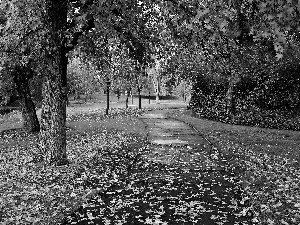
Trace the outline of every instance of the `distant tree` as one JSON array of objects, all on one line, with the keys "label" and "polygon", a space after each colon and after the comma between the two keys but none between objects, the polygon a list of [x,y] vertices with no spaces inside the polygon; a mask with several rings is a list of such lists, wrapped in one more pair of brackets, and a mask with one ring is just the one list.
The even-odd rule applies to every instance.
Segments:
[{"label": "distant tree", "polygon": [[7,105],[10,101],[11,95],[12,97],[15,93],[15,85],[13,81],[13,77],[7,75],[8,71],[8,68],[4,67],[2,67],[0,73],[0,98],[1,96],[0,102],[0,106],[3,105]]},{"label": "distant tree", "polygon": [[67,77],[68,81],[67,89],[68,87],[68,92],[74,94],[78,99],[79,94],[84,94],[86,95],[86,99],[98,90],[99,90],[99,86],[103,86],[103,85],[99,83],[98,77],[97,75],[98,73],[95,67],[92,63],[85,61],[81,58],[77,56],[78,57],[73,57],[68,65],[68,73]]}]

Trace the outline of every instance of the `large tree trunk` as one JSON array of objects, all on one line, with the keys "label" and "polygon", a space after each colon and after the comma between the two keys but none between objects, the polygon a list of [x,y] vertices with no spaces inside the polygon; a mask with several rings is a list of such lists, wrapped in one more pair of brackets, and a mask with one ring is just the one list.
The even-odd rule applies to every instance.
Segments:
[{"label": "large tree trunk", "polygon": [[49,36],[48,40],[50,44],[49,53],[46,58],[47,62],[47,66],[45,74],[45,80],[43,86],[42,114],[41,121],[40,149],[44,155],[46,162],[56,165],[63,165],[68,162],[66,152],[66,79],[67,57],[65,56],[64,41],[64,34],[63,30],[67,23],[67,2],[63,0],[46,0],[47,26],[49,32]]},{"label": "large tree trunk", "polygon": [[38,132],[40,131],[40,127],[38,118],[36,112],[35,106],[33,101],[32,100],[30,92],[29,84],[29,80],[33,75],[33,71],[29,68],[22,66],[17,66],[14,71],[14,81],[16,85],[18,93],[22,100],[21,103],[21,108],[24,128],[29,132]]},{"label": "large tree trunk", "polygon": [[[43,87],[43,100],[42,105],[41,128],[41,135],[40,146],[42,151],[45,155],[45,158],[49,163],[59,165],[65,164],[67,159],[66,152],[66,100],[64,90],[59,72],[54,70],[53,73],[49,72],[46,76]],[[55,70],[54,64],[59,62],[54,61],[51,66]]]}]

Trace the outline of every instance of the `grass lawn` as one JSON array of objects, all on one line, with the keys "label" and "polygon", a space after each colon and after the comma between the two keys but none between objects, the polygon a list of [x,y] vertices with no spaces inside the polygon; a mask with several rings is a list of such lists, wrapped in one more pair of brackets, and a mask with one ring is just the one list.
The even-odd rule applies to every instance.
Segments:
[{"label": "grass lawn", "polygon": [[[70,104],[67,108],[67,115],[81,114],[93,112],[97,112],[100,116],[105,114],[105,109],[107,106],[106,99],[106,95],[93,95],[92,100],[88,99],[86,103],[84,98],[75,101],[70,98]],[[150,105],[149,102],[148,96],[142,96],[142,109],[172,108],[186,107],[186,103],[178,99],[171,96],[162,96],[161,99],[160,104],[156,104],[155,97],[150,95]],[[14,129],[19,129],[23,127],[21,113],[16,110],[4,115],[0,115],[0,132],[5,130]],[[116,95],[111,95],[109,108],[111,109],[110,114],[115,112],[121,109],[125,109],[125,102],[126,98],[123,94],[118,101]],[[138,97],[134,95],[133,102],[130,96],[129,100],[129,109],[138,109]],[[37,110],[37,112],[39,119],[41,114],[41,109]]]},{"label": "grass lawn", "polygon": [[[107,97],[106,95],[102,95],[96,94],[98,95],[92,95],[92,99],[86,99],[88,100],[86,103],[84,98],[79,99],[74,101],[72,97],[68,98],[70,99],[70,106],[76,106],[76,109],[77,108],[81,106],[87,107],[91,106],[99,108],[99,107],[104,108],[106,108],[107,102]],[[110,104],[109,107],[112,108],[125,108],[126,96],[124,95],[120,96],[119,100],[115,94],[110,94],[109,100]],[[172,96],[160,96],[160,103],[159,105],[163,107],[166,105],[174,104],[175,103],[176,105],[181,104],[185,105],[187,104],[183,102],[181,98],[176,97]],[[149,101],[149,96],[147,95],[143,95],[142,94],[141,99],[142,108],[149,108],[158,107],[158,104],[156,104],[156,100],[155,96],[150,96],[150,104]],[[133,108],[137,108],[139,103],[138,95],[133,95],[133,99],[130,95],[128,101],[129,107]]]},{"label": "grass lawn", "polygon": [[11,112],[7,114],[1,115],[0,116],[0,132],[6,130],[13,129],[17,129],[22,127],[22,117],[20,112],[16,110],[16,111]]},{"label": "grass lawn", "polygon": [[[105,116],[106,102],[96,101],[96,103],[90,102],[83,104],[71,104],[67,109],[67,153],[70,164],[65,166],[57,167],[50,167],[43,164],[34,162],[34,160],[38,154],[38,135],[26,133],[22,128],[22,118],[20,112],[16,111],[0,116],[0,224],[57,224],[65,215],[69,214],[94,195],[106,189],[115,182],[126,177],[132,165],[136,160],[138,155],[145,150],[147,146],[145,126],[137,117],[142,111],[137,109],[137,105],[133,105],[128,110],[124,110],[125,102],[111,102],[110,116]],[[177,101],[162,100],[161,104],[149,103],[144,99],[141,105],[152,109],[179,106],[185,107],[185,103]],[[36,112],[40,118],[40,109]],[[133,98],[136,104],[138,99]]]},{"label": "grass lawn", "polygon": [[[73,113],[68,115],[67,124],[67,152],[70,165],[58,167],[50,167],[40,163],[33,163],[32,161],[38,152],[38,135],[30,134],[20,129],[1,130],[0,135],[0,224],[57,224],[67,214],[74,210],[93,195],[104,190],[114,182],[127,173],[128,169],[135,158],[145,147],[147,143],[145,138],[146,134],[144,124],[136,118],[141,111],[135,109],[127,110],[115,109],[110,111],[110,117],[104,116],[103,109],[76,113],[73,107]],[[3,117],[2,121],[7,121],[13,126],[14,122],[20,122],[19,114],[15,112]]]},{"label": "grass lawn", "polygon": [[183,110],[181,111],[173,111],[169,116],[191,124],[201,133],[216,146],[227,161],[229,166],[236,177],[240,180],[239,185],[243,186],[250,198],[251,210],[257,219],[257,224],[300,224],[300,168],[299,164],[300,154],[300,132],[296,131],[269,129],[232,125],[203,119],[198,117],[190,111]]},{"label": "grass lawn", "polygon": [[[87,104],[68,107],[67,132],[67,151],[70,164],[66,166],[56,167],[50,167],[40,163],[33,163],[32,161],[38,152],[38,135],[28,134],[18,127],[23,126],[19,112],[13,112],[0,118],[0,194],[0,224],[57,224],[65,215],[69,214],[94,195],[125,178],[137,157],[148,148],[145,126],[137,117],[141,112],[134,107],[128,110],[113,108],[108,117],[104,115],[104,108],[100,107],[102,103]],[[230,169],[239,180],[237,184],[243,187],[249,197],[250,210],[256,219],[257,224],[300,224],[300,197],[299,193],[300,179],[299,149],[300,143],[300,132],[233,125],[197,118],[192,112],[181,109],[170,111],[169,116],[190,123],[201,133],[216,146],[226,160]],[[150,109],[178,106],[184,107],[184,103],[174,102],[166,100],[159,105],[151,104]]]}]

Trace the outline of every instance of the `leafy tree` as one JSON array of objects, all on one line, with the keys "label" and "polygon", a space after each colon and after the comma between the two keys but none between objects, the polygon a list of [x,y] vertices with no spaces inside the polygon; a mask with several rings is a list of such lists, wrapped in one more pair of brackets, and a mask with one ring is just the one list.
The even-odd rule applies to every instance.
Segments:
[{"label": "leafy tree", "polygon": [[23,125],[28,131],[33,132],[38,132],[40,129],[39,121],[38,120],[35,109],[35,106],[32,100],[32,97],[30,93],[29,85],[29,81],[33,76],[33,71],[30,67],[26,66],[15,66],[13,69],[12,73],[14,74],[14,78],[13,78],[16,85],[16,88],[20,97],[21,97],[21,104],[23,121]]},{"label": "leafy tree", "polygon": [[67,76],[68,81],[67,85],[68,93],[71,93],[75,95],[75,98],[78,98],[79,94],[85,94],[86,96],[86,101],[88,96],[90,96],[98,90],[99,90],[99,85],[100,85],[97,74],[98,74],[97,69],[96,71],[95,66],[90,63],[83,61],[83,59],[77,56],[78,57],[73,57],[68,65],[68,78]]},{"label": "leafy tree", "polygon": [[[163,66],[162,73],[163,83],[171,89],[173,93],[179,96],[183,97],[183,99],[191,95],[191,87],[193,83],[195,84],[196,82],[204,73],[205,65],[205,58],[203,53],[200,48],[198,48],[192,45],[190,46],[176,45],[172,50],[172,54],[169,54],[169,57],[166,62]],[[206,71],[205,73],[208,74],[209,71]]]},{"label": "leafy tree", "polygon": [[[48,43],[45,59],[47,67],[45,74],[45,79],[43,87],[43,102],[42,111],[40,148],[47,161],[54,164],[59,165],[67,163],[66,146],[66,128],[65,124],[66,118],[66,80],[68,58],[66,54],[72,50],[79,42],[79,37],[85,32],[94,28],[109,33],[116,34],[120,39],[129,49],[130,55],[134,58],[139,61],[140,65],[145,65],[147,42],[141,42],[136,35],[141,34],[144,28],[140,22],[143,17],[144,4],[134,1],[106,1],[96,5],[92,0],[82,1],[71,1],[69,6],[66,1],[54,1],[46,0],[44,7],[45,15],[43,20],[47,30],[47,37]],[[151,2],[146,2],[149,6]]]},{"label": "leafy tree", "polygon": [[161,64],[162,64],[162,60],[154,59],[155,61],[155,65],[152,67],[148,69],[148,74],[153,82],[153,83],[155,87],[156,99],[156,103],[158,104],[160,100],[161,88],[161,78],[162,80],[161,73],[162,69]]},{"label": "leafy tree", "polygon": [[115,49],[112,56],[111,60],[112,72],[112,80],[114,80],[113,85],[116,91],[121,91],[119,90],[125,89],[127,94],[125,104],[127,109],[128,107],[129,95],[133,93],[134,89],[138,89],[137,90],[139,94],[139,108],[141,108],[141,95],[142,83],[141,81],[144,75],[140,73],[139,68],[137,65],[139,63],[129,57],[125,48],[120,48],[119,50]]},{"label": "leafy tree", "polygon": [[15,87],[14,83],[12,79],[12,77],[6,75],[7,71],[7,68],[3,68],[1,69],[0,80],[0,97],[1,97],[0,101],[0,105],[6,105],[10,102],[10,98],[15,92]]},{"label": "leafy tree", "polygon": [[85,43],[88,43],[88,46],[80,46],[80,51],[85,53],[85,60],[93,63],[91,64],[95,64],[98,72],[97,77],[100,83],[105,87],[107,78],[111,81],[111,89],[117,93],[124,89],[127,90],[127,94],[126,107],[128,107],[128,99],[129,95],[134,89],[139,87],[138,82],[140,78],[139,67],[137,67],[138,63],[135,58],[131,58],[125,45],[121,43],[119,37],[110,37],[109,34],[104,37],[99,37],[97,33],[94,33],[89,40],[85,40]]},{"label": "leafy tree", "polygon": [[[172,6],[165,8],[167,13],[170,15],[167,22],[173,33],[174,37],[182,41],[192,40],[196,45],[201,47],[203,52],[206,52],[206,58],[214,58],[217,66],[227,78],[228,87],[226,96],[227,102],[227,109],[229,113],[234,112],[235,108],[236,92],[235,94],[236,86],[242,77],[244,72],[239,65],[244,64],[243,59],[251,47],[255,45],[266,45],[271,52],[275,52],[277,59],[281,59],[284,55],[284,51],[290,44],[290,37],[298,33],[297,29],[299,26],[299,15],[298,4],[294,1],[287,2],[265,1],[261,2],[249,0],[236,0],[232,1],[220,1],[216,2],[206,1],[196,2],[198,1],[181,2],[180,7],[176,7],[178,1],[170,1]],[[174,17],[175,12],[180,12],[180,16]]]},{"label": "leafy tree", "polygon": [[[2,16],[6,19],[3,22],[3,26],[1,30],[1,38],[0,45],[2,50],[0,53],[1,62],[5,72],[1,74],[1,78],[4,84],[16,88],[16,89],[21,100],[21,108],[24,126],[29,132],[37,132],[40,128],[38,119],[36,114],[35,107],[30,91],[29,85],[31,80],[37,72],[33,70],[37,55],[41,47],[41,43],[38,36],[31,37],[33,33],[38,32],[42,35],[42,30],[36,14],[31,11],[38,6],[32,2],[28,5],[28,11],[24,10],[21,5],[10,3],[12,2],[0,2],[0,11],[3,10]],[[37,23],[33,25],[35,30],[31,30],[29,21]]]},{"label": "leafy tree", "polygon": [[162,38],[163,41],[153,45],[153,49],[151,57],[153,62],[147,69],[147,73],[155,88],[156,98],[156,102],[159,103],[159,100],[161,93],[166,91],[162,89],[165,87],[166,83],[170,78],[164,71],[167,66],[169,62],[173,62],[169,59],[173,59],[177,57],[174,57],[176,46],[170,38],[170,34],[166,34],[166,29],[167,28],[163,27],[160,33],[164,35]]},{"label": "leafy tree", "polygon": [[[39,2],[41,7],[36,9],[40,14],[40,19],[46,29],[45,63],[46,67],[44,75],[41,129],[41,138],[40,147],[48,162],[58,165],[67,163],[66,146],[66,129],[65,125],[66,109],[66,98],[68,53],[79,43],[82,34],[93,29],[118,36],[122,43],[128,47],[130,56],[139,62],[139,69],[142,75],[147,65],[150,61],[151,49],[149,43],[161,39],[150,30],[155,31],[155,26],[148,26],[147,22],[157,18],[163,19],[168,27],[178,36],[187,39],[191,38],[195,41],[206,45],[217,42],[224,36],[227,38],[234,37],[238,38],[241,34],[237,19],[238,11],[227,1],[220,1],[216,2],[208,1],[179,1],[175,0],[169,1],[137,1],[133,0],[123,1],[119,0],[95,2],[91,0],[78,1],[74,0],[69,2],[60,0],[51,1],[47,0]],[[258,18],[263,18],[261,14],[268,15],[268,4],[263,5],[251,0],[245,2],[245,4],[255,4],[254,13],[258,5],[259,11],[254,15]],[[258,19],[251,28],[255,31],[254,36],[259,37],[260,31],[265,30]],[[277,32],[275,28],[273,34],[279,44],[283,32]],[[17,0],[15,4],[26,7],[24,0]],[[35,23],[29,20],[29,26],[34,27]],[[281,6],[282,12],[287,12],[285,8]],[[279,24],[277,27],[284,28]],[[281,48],[275,46],[276,50]]]}]

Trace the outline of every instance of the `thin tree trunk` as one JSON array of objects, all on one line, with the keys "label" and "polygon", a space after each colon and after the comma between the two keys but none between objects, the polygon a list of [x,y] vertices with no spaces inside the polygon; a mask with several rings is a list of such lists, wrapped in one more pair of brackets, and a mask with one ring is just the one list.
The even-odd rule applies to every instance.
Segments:
[{"label": "thin tree trunk", "polygon": [[68,95],[66,93],[66,104],[68,107],[70,103],[69,100]]},{"label": "thin tree trunk", "polygon": [[182,86],[182,92],[181,95],[182,93],[182,98],[185,103],[185,84],[183,81]]},{"label": "thin tree trunk", "polygon": [[128,107],[128,105],[130,93],[130,88],[128,91],[127,89],[127,93],[126,97],[127,95],[126,99],[125,104],[126,102],[126,110]]},{"label": "thin tree trunk", "polygon": [[50,0],[46,0],[46,6],[47,18],[46,18],[49,35],[48,39],[50,44],[50,51],[46,58],[47,65],[43,87],[42,115],[41,120],[40,149],[45,158],[46,162],[56,165],[63,165],[68,163],[66,151],[66,72],[67,64],[68,60],[63,47],[64,32],[63,31],[67,22],[67,5],[65,0],[58,0],[54,1]]},{"label": "thin tree trunk", "polygon": [[126,110],[128,107],[128,95],[126,98],[125,104]]},{"label": "thin tree trunk", "polygon": [[300,96],[298,102],[296,106],[293,110],[293,116],[296,116],[300,114]]},{"label": "thin tree trunk", "polygon": [[159,104],[160,102],[160,88],[161,90],[160,86],[161,86],[160,76],[157,75],[156,80],[156,103]]},{"label": "thin tree trunk", "polygon": [[156,93],[156,103],[159,104],[160,104],[160,96],[158,90]]},{"label": "thin tree trunk", "polygon": [[235,89],[237,81],[236,79],[231,79],[228,85],[229,85],[227,90],[226,97],[226,106],[227,114],[232,114],[234,115],[236,111],[236,102]]},{"label": "thin tree trunk", "polygon": [[79,93],[76,91],[74,95],[74,100],[78,100],[79,98]]},{"label": "thin tree trunk", "polygon": [[32,100],[30,92],[29,84],[29,80],[33,75],[33,71],[29,68],[19,66],[15,68],[14,75],[14,81],[16,85],[18,93],[22,100],[21,103],[21,108],[24,128],[29,132],[38,132],[40,131],[40,127],[38,118],[36,112],[35,106],[33,101]]},{"label": "thin tree trunk", "polygon": [[141,103],[141,91],[140,87],[138,87],[138,91],[139,101],[139,109],[141,109],[142,108]]}]

